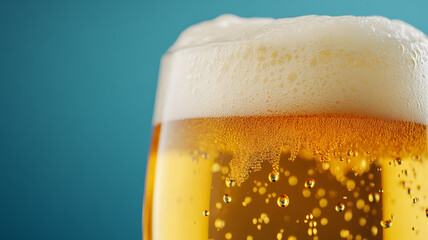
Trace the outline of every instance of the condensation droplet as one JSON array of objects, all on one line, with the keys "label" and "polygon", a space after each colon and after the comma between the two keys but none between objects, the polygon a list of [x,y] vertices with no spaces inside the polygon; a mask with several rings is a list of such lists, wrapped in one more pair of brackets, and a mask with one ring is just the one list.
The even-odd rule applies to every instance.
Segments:
[{"label": "condensation droplet", "polygon": [[228,240],[232,239],[232,233],[229,232],[225,234],[225,238]]},{"label": "condensation droplet", "polygon": [[207,210],[204,210],[203,213],[204,216],[209,216],[210,214],[211,213]]},{"label": "condensation droplet", "polygon": [[308,234],[309,236],[313,236],[317,235],[317,229],[315,228],[309,228],[308,230]]},{"label": "condensation droplet", "polygon": [[369,202],[374,203],[378,203],[380,200],[380,196],[378,192],[370,192],[368,196],[368,198]]},{"label": "condensation droplet", "polygon": [[279,172],[273,171],[275,172],[271,172],[268,177],[269,181],[271,182],[275,182],[279,180]]},{"label": "condensation droplet", "polygon": [[225,182],[227,187],[231,187],[235,186],[235,181],[231,179],[228,177],[226,177]]},{"label": "condensation droplet", "polygon": [[312,213],[308,213],[310,214],[306,214],[305,218],[308,220],[313,219],[313,217],[314,217]]},{"label": "condensation droplet", "polygon": [[340,202],[336,204],[335,209],[337,212],[341,212],[345,210],[345,204],[341,202]]},{"label": "condensation droplet", "polygon": [[315,185],[315,180],[310,178],[311,179],[308,179],[306,180],[304,186],[305,184],[305,188],[313,188]]},{"label": "condensation droplet", "polygon": [[413,203],[415,204],[420,200],[418,199],[420,198],[416,197],[414,198],[413,199]]},{"label": "condensation droplet", "polygon": [[289,204],[289,197],[287,195],[283,194],[279,196],[277,200],[277,203],[279,207],[287,207]]},{"label": "condensation droplet", "polygon": [[388,220],[382,220],[380,223],[383,228],[388,228],[392,226],[392,222],[389,218]]},{"label": "condensation droplet", "polygon": [[232,201],[232,197],[228,194],[225,194],[223,197],[224,202],[226,203],[230,203]]}]

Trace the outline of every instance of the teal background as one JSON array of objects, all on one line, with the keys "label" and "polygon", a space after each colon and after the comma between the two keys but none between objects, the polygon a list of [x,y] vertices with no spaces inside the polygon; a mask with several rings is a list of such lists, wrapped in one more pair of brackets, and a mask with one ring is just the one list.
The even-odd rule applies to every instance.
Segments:
[{"label": "teal background", "polygon": [[239,0],[152,1],[46,0],[10,1],[0,0],[0,239],[141,239],[141,219],[146,163],[150,141],[152,115],[160,57],[174,41],[181,31],[192,24],[215,17],[222,13],[232,13],[247,17],[255,16],[288,17],[311,14],[346,15],[378,15],[405,20],[423,31],[428,33],[428,1],[359,0],[267,1]]}]

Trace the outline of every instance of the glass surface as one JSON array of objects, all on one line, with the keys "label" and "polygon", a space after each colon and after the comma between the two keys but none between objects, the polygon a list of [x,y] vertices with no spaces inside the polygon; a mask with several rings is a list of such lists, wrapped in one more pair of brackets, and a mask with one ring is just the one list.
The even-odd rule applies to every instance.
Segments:
[{"label": "glass surface", "polygon": [[[173,68],[190,67],[179,61],[171,61],[187,55],[216,58],[205,54],[203,48],[169,52],[163,60],[156,110],[164,116],[154,121],[152,144],[147,173],[143,232],[145,240],[188,239],[288,239],[353,239],[357,240],[378,239],[425,239],[428,234],[428,198],[427,130],[425,124],[367,114],[335,112],[319,113],[263,112],[259,114],[244,114],[240,113],[210,116],[197,112],[185,117],[173,118],[171,112],[180,110],[169,106],[175,101],[180,101],[180,95],[168,95],[180,88],[188,88],[185,75],[174,75]],[[269,59],[281,59],[282,54],[259,45],[255,47],[257,54],[254,58]],[[351,69],[362,67],[350,61],[342,61],[344,68]],[[252,87],[244,84],[232,93],[238,95]],[[201,88],[200,93],[212,97],[213,88]],[[327,59],[323,52],[318,58],[319,64]],[[222,109],[215,105],[207,105],[206,108]],[[293,83],[284,81],[285,88]],[[264,81],[263,76],[257,76],[258,81]],[[223,97],[222,92],[217,92],[219,99]],[[166,91],[165,85],[173,85]],[[255,95],[256,100],[265,97]],[[191,108],[182,111],[192,112]],[[296,54],[289,58],[298,58]],[[194,68],[203,68],[195,64]]]}]

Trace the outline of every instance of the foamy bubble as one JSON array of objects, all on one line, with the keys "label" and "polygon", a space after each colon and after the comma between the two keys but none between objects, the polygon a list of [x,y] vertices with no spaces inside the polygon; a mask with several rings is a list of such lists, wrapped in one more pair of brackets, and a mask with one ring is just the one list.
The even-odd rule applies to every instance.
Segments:
[{"label": "foamy bubble", "polygon": [[359,17],[347,16],[339,17],[317,16],[307,16],[287,19],[241,18],[229,14],[190,27],[184,31],[162,60],[154,120],[155,124],[166,121],[190,118],[231,116],[317,114],[348,114],[377,117],[428,124],[428,84],[427,79],[428,39],[422,32],[403,22],[379,17]]}]

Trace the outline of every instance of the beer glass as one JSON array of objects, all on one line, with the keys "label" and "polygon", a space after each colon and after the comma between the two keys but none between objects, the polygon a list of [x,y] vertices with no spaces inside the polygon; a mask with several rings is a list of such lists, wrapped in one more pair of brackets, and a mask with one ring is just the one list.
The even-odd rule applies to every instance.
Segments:
[{"label": "beer glass", "polygon": [[144,240],[231,239],[249,240],[268,239],[288,240],[305,239],[352,239],[357,240],[380,239],[428,239],[428,170],[427,157],[428,83],[428,40],[423,33],[403,22],[379,17],[344,17],[310,16],[287,19],[240,18],[226,14],[214,20],[201,23],[187,29],[162,59],[153,125],[152,145],[148,162],[143,220]]}]

